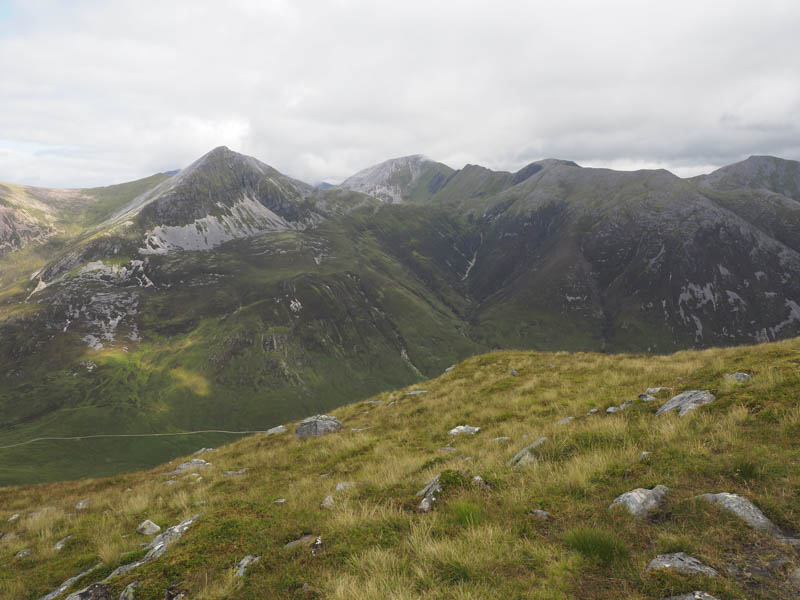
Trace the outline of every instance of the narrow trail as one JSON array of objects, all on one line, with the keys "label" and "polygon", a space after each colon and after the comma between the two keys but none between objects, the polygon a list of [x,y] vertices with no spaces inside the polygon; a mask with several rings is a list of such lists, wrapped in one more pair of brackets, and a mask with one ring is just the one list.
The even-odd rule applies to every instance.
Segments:
[{"label": "narrow trail", "polygon": [[262,433],[267,433],[263,430],[245,431],[209,430],[199,430],[196,431],[161,433],[125,434],[101,434],[80,436],[60,437],[40,437],[9,445],[0,446],[0,450],[17,447],[40,441],[82,440],[87,439],[112,438],[160,437],[215,433],[238,435],[242,435]]}]

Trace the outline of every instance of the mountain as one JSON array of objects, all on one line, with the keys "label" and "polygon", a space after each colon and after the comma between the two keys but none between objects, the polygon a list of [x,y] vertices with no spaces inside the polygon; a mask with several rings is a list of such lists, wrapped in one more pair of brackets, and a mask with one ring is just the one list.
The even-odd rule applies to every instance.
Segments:
[{"label": "mountain", "polygon": [[453,174],[453,170],[444,164],[433,161],[422,155],[414,155],[388,160],[363,170],[348,178],[338,186],[344,189],[366,193],[390,204],[423,201],[428,199],[445,186],[449,177]]},{"label": "mountain", "polygon": [[[325,436],[296,439],[298,424],[210,449],[197,440],[185,456],[151,470],[106,478],[0,489],[0,597],[15,600],[67,597],[97,583],[94,597],[119,598],[128,587],[137,600],[159,600],[182,593],[196,599],[319,598],[377,600],[387,598],[526,598],[591,600],[693,598],[741,600],[795,600],[800,592],[798,462],[800,340],[654,356],[628,354],[500,352],[472,357],[437,378],[342,406],[333,413],[343,428]],[[681,415],[660,410],[678,395],[691,390],[707,391],[702,405]],[[162,529],[161,535],[140,526],[147,519]],[[479,428],[474,434],[452,432],[458,425]],[[420,491],[432,489],[425,505]]]},{"label": "mountain", "polygon": [[[95,190],[58,192],[81,208],[53,210],[52,221],[37,216],[37,223],[64,231],[6,250],[0,262],[12,268],[0,273],[0,447],[38,437],[261,429],[433,376],[470,355],[502,347],[549,350],[664,353],[686,348],[745,344],[800,335],[800,205],[789,194],[798,162],[757,158],[768,167],[732,165],[726,173],[684,180],[664,170],[625,172],[581,167],[570,161],[550,159],[535,162],[512,174],[469,165],[457,171],[418,156],[384,162],[324,191],[286,176],[256,159],[218,147],[178,173]],[[151,466],[202,444],[216,444],[230,435],[209,433],[181,438],[90,439],[66,448],[56,443],[0,449],[0,484],[104,475]]]}]

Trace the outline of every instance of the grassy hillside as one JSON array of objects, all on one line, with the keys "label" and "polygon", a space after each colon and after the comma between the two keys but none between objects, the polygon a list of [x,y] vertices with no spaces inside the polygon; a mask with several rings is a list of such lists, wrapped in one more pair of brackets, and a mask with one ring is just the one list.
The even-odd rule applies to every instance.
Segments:
[{"label": "grassy hillside", "polygon": [[[148,471],[102,479],[0,489],[0,598],[35,600],[96,563],[102,565],[69,588],[71,592],[104,578],[116,567],[142,558],[144,537],[134,531],[145,518],[167,528],[197,513],[202,515],[163,556],[108,582],[113,599],[130,583],[140,581],[136,600],[160,600],[171,587],[194,600],[277,598],[528,598],[653,599],[701,589],[721,599],[796,599],[799,558],[790,545],[750,528],[730,513],[694,497],[701,493],[734,492],[751,500],[789,536],[800,529],[800,371],[800,339],[758,346],[683,352],[666,356],[504,352],[470,358],[442,376],[417,387],[428,392],[410,396],[402,389],[335,410],[345,429],[328,436],[301,441],[291,434],[255,435],[198,456],[213,464],[193,474],[168,475],[180,461]],[[649,518],[639,521],[622,509],[608,510],[613,500],[623,492],[662,484],[670,488],[664,505]],[[683,551],[720,572],[716,578],[644,570],[657,554]],[[656,416],[656,409],[676,393],[693,389],[709,389],[718,399],[681,417],[674,413]],[[440,472],[444,488],[431,513],[418,513],[418,491]],[[507,465],[509,458],[542,435],[549,439],[535,449],[533,463],[518,469]],[[306,534],[322,536],[322,548],[313,554],[308,544],[285,550],[284,545]],[[476,436],[450,436],[447,431],[458,424],[482,427]],[[246,554],[260,557],[241,578],[233,575],[236,566]],[[653,402],[636,399],[647,387],[666,387]],[[749,372],[753,380],[738,384],[724,376],[735,371]],[[613,415],[604,410],[630,400],[634,403]],[[333,497],[332,509],[319,508],[328,494]],[[67,535],[72,536],[58,552],[52,546]],[[77,501],[89,498],[88,509],[75,510]],[[338,482],[353,482],[357,485],[336,492]],[[476,474],[489,483],[485,487],[472,482]],[[550,513],[547,520],[536,518],[536,509]],[[14,558],[27,548],[31,555]]]}]

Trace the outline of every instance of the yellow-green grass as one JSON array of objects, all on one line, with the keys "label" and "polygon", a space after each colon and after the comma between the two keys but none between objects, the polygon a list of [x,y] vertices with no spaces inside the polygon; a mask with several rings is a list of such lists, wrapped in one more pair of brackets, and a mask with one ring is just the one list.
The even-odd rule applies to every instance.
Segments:
[{"label": "yellow-green grass", "polygon": [[[789,535],[800,530],[800,339],[758,346],[683,352],[667,356],[508,352],[473,357],[437,379],[333,411],[347,427],[339,433],[303,441],[290,434],[250,437],[201,455],[213,464],[196,475],[178,475],[176,485],[163,484],[179,460],[150,471],[108,478],[0,489],[0,598],[37,598],[98,561],[105,565],[74,588],[102,579],[113,567],[142,556],[138,523],[149,518],[165,528],[199,511],[204,516],[161,558],[111,582],[115,596],[131,581],[142,582],[136,599],[157,600],[173,585],[192,598],[334,598],[362,600],[392,598],[658,598],[701,588],[720,598],[795,598],[786,575],[800,564],[793,549],[695,497],[700,493],[729,491],[747,496]],[[649,520],[636,520],[622,510],[607,510],[621,492],[659,484],[671,488],[664,508]],[[645,571],[648,562],[661,552],[687,552],[720,571],[716,580]],[[718,400],[686,415],[654,416],[657,408],[674,394],[689,389],[710,389]],[[418,514],[416,493],[439,471],[460,471],[467,483],[447,487],[430,514]],[[550,439],[537,448],[537,463],[517,470],[506,463],[518,450],[543,435]],[[283,544],[308,533],[322,535],[324,547],[315,556],[306,548],[284,551]],[[233,577],[234,566],[247,554],[262,557],[242,578]],[[478,435],[451,437],[447,431],[460,423],[482,427]],[[668,387],[651,403],[636,400],[646,387]],[[741,369],[754,375],[751,382],[735,384],[723,376]],[[11,513],[27,514],[47,506],[56,508],[8,523]],[[609,416],[604,409],[634,399],[626,410]],[[53,551],[52,544],[70,533],[73,537],[61,552]],[[318,508],[329,493],[336,499],[332,511]],[[335,492],[338,481],[358,481],[358,486]],[[484,477],[491,489],[470,484],[473,475]],[[76,512],[75,502],[91,497],[89,509]],[[548,511],[549,521],[530,516],[536,508]],[[31,547],[31,557],[15,559],[15,552]],[[427,394],[405,395],[409,389],[427,389]],[[561,426],[556,422],[567,415],[576,419]],[[456,452],[440,451],[451,440]],[[244,475],[224,474],[247,466]]]}]

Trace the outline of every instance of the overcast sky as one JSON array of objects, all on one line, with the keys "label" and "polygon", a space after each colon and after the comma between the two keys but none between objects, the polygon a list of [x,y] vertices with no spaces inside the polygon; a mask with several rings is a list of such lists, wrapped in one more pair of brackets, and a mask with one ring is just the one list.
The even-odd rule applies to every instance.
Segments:
[{"label": "overcast sky", "polygon": [[800,1],[526,1],[358,0],[94,1],[0,0],[0,180],[47,186],[83,187],[124,181],[183,166],[219,144],[255,156],[286,173],[310,182],[337,180],[390,157],[422,153],[458,169],[468,162],[511,171],[544,157],[568,158],[585,165],[619,168],[666,167],[685,177],[756,154],[771,154],[800,160]]}]

